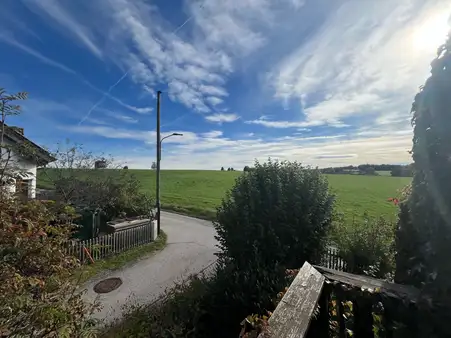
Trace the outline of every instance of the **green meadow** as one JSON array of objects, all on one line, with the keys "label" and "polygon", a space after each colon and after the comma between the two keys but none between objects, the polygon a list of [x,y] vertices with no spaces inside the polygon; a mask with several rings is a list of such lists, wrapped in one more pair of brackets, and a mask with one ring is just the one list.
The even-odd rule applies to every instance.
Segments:
[{"label": "green meadow", "polygon": [[[212,219],[215,214],[215,208],[219,205],[227,190],[231,188],[235,180],[242,172],[191,170],[162,170],[161,175],[161,191],[162,207],[167,210],[171,210],[203,218]],[[396,218],[397,208],[387,200],[388,198],[399,196],[399,190],[410,182],[411,178],[393,177],[385,175],[377,176],[351,175],[327,175],[331,191],[336,195],[336,209],[344,214],[346,220],[360,219],[365,211],[371,216],[383,215],[389,218]],[[133,170],[129,169],[141,182],[143,191],[155,194],[155,171],[149,170]],[[38,172],[38,187],[45,188],[51,188],[51,184],[41,172]],[[108,170],[93,171],[97,174],[103,174],[115,175],[118,171]]]}]

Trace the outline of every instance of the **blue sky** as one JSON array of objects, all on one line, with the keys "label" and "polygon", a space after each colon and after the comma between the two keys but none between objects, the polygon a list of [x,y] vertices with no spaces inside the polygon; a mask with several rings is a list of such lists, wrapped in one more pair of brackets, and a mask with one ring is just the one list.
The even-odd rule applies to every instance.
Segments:
[{"label": "blue sky", "polygon": [[27,91],[30,97],[23,105],[23,114],[8,121],[10,125],[21,125],[30,139],[51,149],[68,138],[95,152],[106,152],[133,168],[148,168],[155,159],[156,91],[162,90],[162,131],[164,135],[174,132],[184,133],[184,137],[173,137],[164,141],[162,169],[217,169],[222,166],[240,168],[256,159],[272,158],[295,160],[320,167],[367,163],[405,163],[410,161],[409,151],[411,142],[410,108],[413,97],[429,74],[429,65],[437,48],[446,36],[451,8],[447,0],[347,0],[101,0],[3,0],[0,15],[0,85],[10,92]]}]

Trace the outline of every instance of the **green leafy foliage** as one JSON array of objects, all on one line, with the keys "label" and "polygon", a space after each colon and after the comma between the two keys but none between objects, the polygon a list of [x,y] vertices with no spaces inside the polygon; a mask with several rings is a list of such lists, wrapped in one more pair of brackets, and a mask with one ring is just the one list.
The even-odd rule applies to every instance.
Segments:
[{"label": "green leafy foliage", "polygon": [[396,225],[382,217],[376,218],[372,218],[365,214],[363,220],[358,220],[352,223],[346,223],[340,218],[337,219],[332,230],[332,240],[339,250],[339,254],[345,261],[351,272],[358,274],[366,274],[378,278],[389,278],[394,271],[395,237]]},{"label": "green leafy foliage", "polygon": [[66,254],[64,247],[71,233],[71,226],[60,219],[59,225],[49,226],[50,222],[58,219],[58,215],[52,210],[55,206],[48,207],[39,201],[30,201],[25,203],[15,199],[8,198],[0,200],[0,333],[14,337],[54,337],[94,336],[95,332],[91,321],[88,320],[89,314],[97,308],[85,303],[70,277],[73,270],[79,266],[76,259]]},{"label": "green leafy foliage", "polygon": [[451,36],[448,36],[446,43],[438,49],[437,57],[431,64],[431,75],[415,98],[412,106],[414,133],[412,152],[414,175],[410,197],[401,205],[397,236],[397,262],[396,281],[400,283],[407,283],[423,287],[440,300],[449,299],[451,292],[451,265],[448,260],[451,255],[451,248],[449,244],[451,239],[451,164],[450,160],[451,144]]},{"label": "green leafy foliage", "polygon": [[295,162],[279,162],[270,160],[262,164],[256,161],[254,170],[237,178],[235,185],[227,194],[217,212],[217,220],[215,226],[220,247],[219,260],[224,263],[232,263],[239,269],[243,271],[258,264],[263,268],[267,266],[273,269],[275,264],[281,264],[287,267],[297,267],[302,265],[305,260],[313,260],[320,252],[323,247],[323,243],[332,221],[333,196],[329,195],[327,179],[317,170],[305,167]]},{"label": "green leafy foliage", "polygon": [[219,268],[215,275],[209,297],[210,303],[207,307],[214,313],[222,314],[211,321],[211,325],[231,328],[229,333],[238,333],[237,323],[249,313],[262,313],[274,306],[273,297],[285,284],[284,268],[301,266],[305,260],[315,261],[322,251],[328,230],[331,224],[333,197],[329,194],[327,181],[318,170],[305,167],[295,162],[279,162],[270,160],[262,164],[256,161],[254,170],[237,178],[234,186],[227,194],[217,212],[217,221],[214,223],[220,248],[218,255]]},{"label": "green leafy foliage", "polygon": [[[39,173],[39,178],[44,178],[49,183],[48,188],[55,190],[55,198],[58,202],[74,206],[81,217],[75,221],[84,227],[78,237],[89,238],[92,234],[92,213],[101,209],[101,228],[105,226],[108,221],[117,218],[144,216],[153,217],[154,202],[150,196],[142,192],[141,183],[131,170],[120,170],[114,166],[114,160],[100,155],[95,155],[90,152],[85,151],[81,145],[73,144],[68,142],[64,145],[60,145],[53,155],[57,160],[48,168],[40,168]],[[96,163],[100,162],[107,168],[95,169]],[[114,174],[106,173],[111,170]]]}]

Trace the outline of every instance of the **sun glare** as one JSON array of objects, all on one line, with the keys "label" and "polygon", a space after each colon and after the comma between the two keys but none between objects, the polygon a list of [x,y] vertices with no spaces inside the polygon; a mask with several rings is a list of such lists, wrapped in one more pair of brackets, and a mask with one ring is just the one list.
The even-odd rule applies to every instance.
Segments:
[{"label": "sun glare", "polygon": [[444,43],[447,35],[449,31],[450,27],[448,23],[449,13],[445,14],[441,13],[441,14],[431,16],[420,25],[414,32],[412,37],[413,41],[412,41],[415,48],[421,50],[436,50],[440,45]]}]

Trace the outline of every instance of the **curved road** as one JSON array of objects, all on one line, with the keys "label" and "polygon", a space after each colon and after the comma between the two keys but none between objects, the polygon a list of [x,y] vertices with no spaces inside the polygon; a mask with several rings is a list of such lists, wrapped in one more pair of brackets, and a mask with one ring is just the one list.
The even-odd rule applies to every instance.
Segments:
[{"label": "curved road", "polygon": [[[172,286],[175,281],[185,278],[194,273],[198,272],[216,260],[214,254],[217,250],[217,242],[214,238],[215,232],[211,222],[171,213],[162,212],[161,221],[161,228],[167,235],[167,245],[162,251],[129,265],[119,270],[108,272],[87,282],[82,288],[87,288],[86,299],[92,301],[97,297],[103,307],[101,311],[94,314],[95,319],[103,319],[108,322],[121,317],[124,305],[131,303],[136,304],[143,304],[151,302],[167,288]],[[109,277],[120,277],[123,283],[119,288],[109,293],[97,295],[93,290],[93,286],[99,281]]]}]

